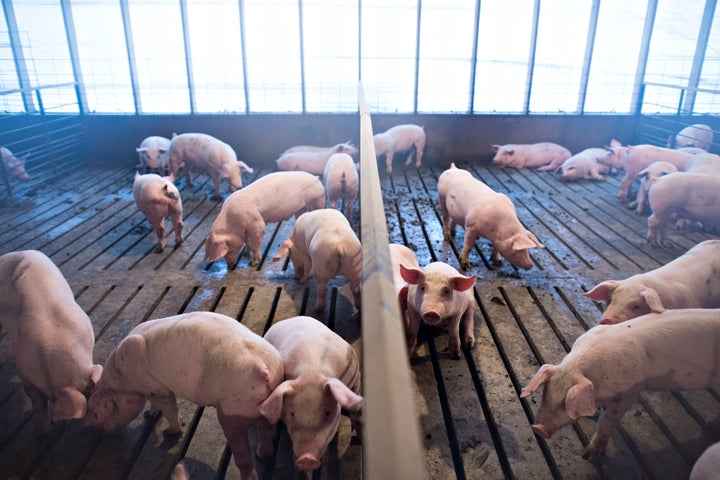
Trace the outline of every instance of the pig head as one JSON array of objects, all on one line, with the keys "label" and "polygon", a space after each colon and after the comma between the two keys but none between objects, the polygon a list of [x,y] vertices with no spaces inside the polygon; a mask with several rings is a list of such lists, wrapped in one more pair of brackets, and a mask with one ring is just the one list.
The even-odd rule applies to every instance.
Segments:
[{"label": "pig head", "polygon": [[21,181],[26,182],[30,180],[30,177],[25,170],[24,166],[27,159],[27,155],[20,158],[16,157],[10,150],[5,147],[0,147],[0,152],[7,177],[10,179],[16,178]]},{"label": "pig head", "polygon": [[655,289],[640,282],[609,280],[600,283],[583,295],[593,300],[605,302],[606,306],[600,324],[614,324],[649,313],[659,313],[665,310],[662,299]]},{"label": "pig head", "polygon": [[475,301],[470,291],[475,284],[476,276],[464,277],[453,267],[442,262],[433,262],[422,268],[410,268],[400,265],[400,274],[408,285],[407,291],[401,291],[401,307],[407,301],[407,312],[401,312],[407,315],[406,341],[409,355],[413,355],[421,320],[430,325],[441,327],[448,330],[449,338],[449,356],[454,359],[460,359],[460,323],[463,327],[463,344],[470,348],[475,345],[474,328]]}]

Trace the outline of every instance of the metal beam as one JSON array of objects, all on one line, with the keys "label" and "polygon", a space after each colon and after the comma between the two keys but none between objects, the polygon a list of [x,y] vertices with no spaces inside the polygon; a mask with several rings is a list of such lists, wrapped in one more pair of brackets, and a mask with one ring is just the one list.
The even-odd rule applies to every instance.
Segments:
[{"label": "metal beam", "polygon": [[688,82],[688,90],[682,108],[682,115],[692,115],[693,112],[701,75],[705,56],[711,31],[714,16],[716,8],[717,0],[706,0],[706,2],[698,37],[690,75]]},{"label": "metal beam", "polygon": [[18,81],[25,110],[28,113],[34,113],[37,111],[31,89],[32,87],[24,55],[22,43],[20,38],[12,0],[2,0],[2,3],[12,52]]},{"label": "metal beam", "polygon": [[415,69],[414,74],[414,90],[413,109],[413,113],[417,114],[418,110],[419,70],[420,57],[421,27],[422,5],[422,0],[418,0],[417,7],[416,37]]},{"label": "metal beam", "polygon": [[479,40],[479,24],[480,16],[481,0],[476,0],[474,23],[473,40],[471,56],[471,64],[470,66],[471,70],[470,81],[469,98],[468,113],[471,114],[474,112],[474,102],[477,67],[477,52]]},{"label": "metal beam", "polygon": [[120,5],[125,37],[131,85],[133,96],[135,112],[137,114],[142,114],[142,109],[135,56],[135,52],[129,11],[128,0],[120,0]]},{"label": "metal beam", "polygon": [[304,40],[303,17],[303,0],[298,0],[299,34],[300,64],[301,86],[301,109],[302,113],[306,113],[306,95],[305,72]]},{"label": "metal beam", "polygon": [[581,76],[580,88],[576,113],[583,114],[584,112],[584,108],[592,59],[597,27],[600,4],[600,0],[593,0],[587,36],[585,54]]},{"label": "metal beam", "polygon": [[70,61],[72,66],[74,78],[76,85],[75,89],[79,108],[81,114],[88,111],[87,96],[85,88],[85,84],[80,63],[80,57],[78,49],[76,33],[70,0],[61,0],[61,6],[70,56]]},{"label": "metal beam", "polygon": [[530,109],[530,100],[532,92],[532,84],[534,75],[535,59],[537,47],[537,41],[541,0],[535,0],[534,4],[532,28],[530,49],[528,63],[528,70],[526,82],[526,87],[523,110],[523,114],[528,114]]},{"label": "metal beam", "polygon": [[186,71],[190,108],[190,113],[192,114],[196,113],[196,104],[194,86],[191,48],[190,37],[189,22],[187,8],[187,0],[180,0],[181,17],[184,51],[185,57]]},{"label": "metal beam", "polygon": [[645,22],[643,32],[636,71],[633,94],[630,107],[630,111],[641,113],[641,108],[640,101],[643,95],[643,84],[646,70],[650,44],[657,10],[657,0],[648,0],[645,18]]},{"label": "metal beam", "polygon": [[250,101],[248,84],[247,63],[245,29],[244,0],[238,0],[239,14],[239,29],[241,41],[241,53],[242,59],[241,59],[243,71],[243,83],[245,99],[245,112],[250,114]]}]

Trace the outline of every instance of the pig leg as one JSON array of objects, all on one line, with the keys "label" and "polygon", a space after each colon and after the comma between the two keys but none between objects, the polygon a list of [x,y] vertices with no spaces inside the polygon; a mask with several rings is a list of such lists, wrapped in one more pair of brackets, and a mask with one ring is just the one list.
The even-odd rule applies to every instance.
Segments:
[{"label": "pig leg", "polygon": [[182,231],[184,224],[183,225],[181,214],[178,212],[174,212],[171,217],[174,228],[175,238],[175,243],[176,247],[183,243]]},{"label": "pig leg", "polygon": [[317,291],[317,299],[315,309],[316,312],[320,312],[324,311],[328,289],[328,283],[329,279],[316,276]]},{"label": "pig leg", "polygon": [[163,218],[158,219],[153,219],[152,224],[153,230],[157,237],[157,245],[155,251],[156,253],[160,253],[164,251],[166,243],[165,238],[166,231]]},{"label": "pig leg", "polygon": [[624,396],[618,401],[614,401],[607,405],[607,409],[599,418],[595,433],[583,453],[583,458],[591,462],[597,461],[601,456],[605,454],[610,435],[613,431],[620,423],[627,410],[634,404],[637,399],[639,392],[634,393],[630,392]]},{"label": "pig leg", "polygon": [[349,198],[345,198],[344,200],[345,214],[346,217],[349,221],[352,217],[353,199]]},{"label": "pig leg", "polygon": [[627,173],[622,180],[620,186],[618,194],[618,198],[621,200],[625,200],[628,194],[633,181],[634,177]]},{"label": "pig leg", "polygon": [[168,390],[167,391],[157,392],[153,392],[146,396],[150,399],[151,408],[148,414],[153,415],[158,411],[162,411],[170,426],[165,430],[170,435],[179,434],[184,423],[179,414],[176,398],[172,391]]},{"label": "pig leg", "polygon": [[448,343],[449,357],[455,360],[460,360],[460,346],[459,327],[460,325],[459,318],[457,318],[451,322],[448,327],[448,334],[449,338]]},{"label": "pig leg", "polygon": [[465,232],[463,248],[462,252],[460,256],[460,265],[463,270],[466,270],[469,266],[469,254],[473,247],[475,242],[479,237],[472,232],[472,229],[467,229]]},{"label": "pig leg", "polygon": [[215,195],[211,198],[214,200],[222,200],[222,196],[220,184],[220,179],[218,173],[214,171],[210,172],[210,174],[214,185],[214,189]]},{"label": "pig leg", "polygon": [[669,247],[671,243],[667,241],[666,234],[666,226],[667,220],[654,213],[648,217],[648,231],[647,240],[652,246],[656,246],[660,245]]},{"label": "pig leg", "polygon": [[393,162],[394,151],[391,150],[386,153],[386,171],[388,174],[392,173],[392,160]]},{"label": "pig leg", "polygon": [[496,249],[494,245],[493,244],[491,255],[491,259],[493,266],[500,267],[502,264],[500,252]]},{"label": "pig leg", "polygon": [[218,419],[240,473],[241,480],[257,480],[258,476],[255,470],[254,459],[250,446],[249,439],[249,430],[256,420],[238,415],[226,415],[221,407],[217,406],[217,413]]},{"label": "pig leg", "polygon": [[25,392],[31,400],[34,422],[35,434],[39,436],[47,434],[50,428],[50,422],[47,403],[48,399],[43,393],[28,381],[21,377],[23,388]]},{"label": "pig leg", "polygon": [[190,166],[186,161],[183,165],[183,169],[186,180],[188,186],[193,186],[192,181],[190,170],[191,168]]},{"label": "pig leg", "polygon": [[407,316],[408,320],[406,334],[406,343],[409,357],[413,357],[412,356],[415,350],[420,324],[421,318],[417,311],[413,308],[407,308]]},{"label": "pig leg", "polygon": [[236,247],[234,244],[227,244],[228,250],[224,257],[225,260],[229,269],[233,269],[236,267],[239,253],[240,249],[242,245]]},{"label": "pig leg", "polygon": [[450,216],[445,198],[441,196],[439,199],[439,205],[441,210],[441,214],[443,223],[443,233],[445,241],[450,241],[452,234],[452,220]]},{"label": "pig leg", "polygon": [[260,248],[266,225],[265,222],[259,219],[260,225],[255,225],[248,231],[247,246],[250,251],[250,261],[249,266],[254,266],[258,265],[261,258]]},{"label": "pig leg", "polygon": [[266,458],[271,456],[274,452],[274,438],[277,431],[277,427],[269,422],[262,416],[258,421],[257,427],[258,429],[258,443],[256,451],[259,458]]},{"label": "pig leg", "polygon": [[474,300],[470,302],[470,306],[464,311],[460,322],[462,326],[463,330],[463,344],[469,348],[473,348],[475,344],[474,327],[474,304],[475,306]]}]

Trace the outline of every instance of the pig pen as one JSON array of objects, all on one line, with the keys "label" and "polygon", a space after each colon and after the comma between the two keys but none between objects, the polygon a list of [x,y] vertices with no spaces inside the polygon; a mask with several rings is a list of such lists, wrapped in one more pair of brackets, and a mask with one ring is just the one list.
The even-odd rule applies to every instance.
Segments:
[{"label": "pig pen", "polygon": [[[477,346],[455,361],[446,357],[447,334],[423,327],[416,356],[411,361],[411,383],[423,449],[423,462],[430,478],[613,478],[686,478],[694,461],[715,438],[711,424],[720,406],[718,392],[645,392],[611,438],[606,458],[596,466],[580,458],[595,428],[595,420],[586,418],[563,428],[547,441],[533,435],[530,427],[540,396],[520,400],[520,391],[542,363],[558,363],[578,336],[600,320],[602,307],[580,295],[602,280],[627,276],[659,267],[711,235],[700,232],[671,232],[672,248],[652,248],[646,244],[646,217],[635,215],[616,199],[621,175],[598,182],[561,183],[555,173],[496,168],[484,163],[458,165],[514,200],[520,220],[546,247],[530,251],[536,267],[523,272],[506,263],[491,269],[489,242],[480,238],[471,254],[469,272],[479,275],[473,292],[478,305],[475,320]],[[92,322],[96,336],[95,361],[104,363],[112,349],[135,325],[147,320],[201,309],[231,315],[260,335],[274,322],[300,314],[311,315],[316,293],[314,280],[298,286],[287,259],[277,263],[270,260],[292,229],[292,220],[267,226],[258,268],[248,268],[247,252],[242,252],[237,269],[228,271],[223,260],[210,264],[203,260],[204,240],[222,204],[209,199],[213,189],[209,176],[198,175],[193,188],[178,180],[184,208],[185,244],[174,250],[173,231],[168,231],[168,249],[154,254],[155,238],[145,218],[136,208],[132,195],[133,169],[126,166],[84,168],[1,209],[0,253],[33,248],[46,253],[60,268]],[[167,478],[176,462],[183,459],[191,479],[239,477],[212,407],[200,408],[180,399],[180,410],[186,424],[180,438],[164,437],[165,419],[139,417],[119,433],[108,437],[75,421],[56,423],[49,437],[34,437],[30,404],[22,389],[6,334],[0,342],[0,478]],[[451,243],[444,242],[437,200],[437,178],[446,165],[404,168],[398,163],[392,175],[379,174],[390,242],[403,243],[414,249],[421,266],[438,259],[457,266],[463,231],[459,229]],[[345,416],[315,479],[357,479],[363,476],[363,449]],[[344,279],[332,280],[325,313],[317,316],[362,353],[360,317]],[[274,458],[257,462],[260,478],[294,478],[293,459],[287,435],[281,427]],[[272,170],[262,167],[244,178],[245,184]],[[359,229],[359,208],[355,206],[352,225]]]}]

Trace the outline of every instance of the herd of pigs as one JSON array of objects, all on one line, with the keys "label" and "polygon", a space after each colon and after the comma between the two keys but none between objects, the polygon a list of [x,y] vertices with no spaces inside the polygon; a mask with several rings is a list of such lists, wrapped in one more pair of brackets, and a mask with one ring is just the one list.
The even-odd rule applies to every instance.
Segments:
[{"label": "herd of pigs", "polygon": [[[271,455],[276,422],[284,421],[292,443],[298,472],[316,471],[327,446],[337,430],[342,407],[349,411],[353,428],[361,437],[363,400],[358,359],[351,345],[314,318],[302,316],[280,320],[261,337],[233,319],[214,312],[194,312],[148,321],[134,328],[114,349],[103,366],[92,364],[94,341],[90,319],[78,305],[60,270],[42,252],[27,250],[0,255],[0,324],[11,340],[23,387],[31,400],[37,434],[49,431],[48,401],[52,401],[52,419],[84,419],[84,423],[112,434],[130,424],[150,402],[147,414],[163,413],[171,435],[181,432],[176,396],[202,406],[213,406],[243,479],[257,478],[248,433],[252,425],[258,428],[257,456]],[[583,295],[606,305],[600,324],[580,336],[560,365],[543,365],[522,391],[522,399],[544,387],[532,431],[547,439],[558,429],[605,406],[594,435],[582,457],[596,462],[605,452],[610,435],[643,390],[686,390],[720,387],[717,354],[720,348],[720,240],[707,240],[662,267],[621,280],[605,280]],[[182,168],[188,185],[192,185],[191,169],[205,170],[213,180],[215,196],[222,200],[221,179],[227,179],[232,193],[226,197],[205,241],[205,260],[212,262],[224,258],[230,268],[235,266],[244,245],[253,266],[261,260],[260,248],[266,224],[295,218],[292,233],[272,260],[289,256],[299,283],[315,278],[317,290],[316,312],[324,311],[329,280],[337,276],[347,278],[356,308],[360,308],[361,244],[349,221],[358,190],[357,148],[348,142],[329,147],[299,146],[284,151],[276,161],[279,171],[264,175],[243,188],[241,172],[253,172],[226,143],[203,133],[184,133],[171,138],[147,137],[137,149],[143,173],[136,173],[132,190],[138,209],[145,214],[157,237],[156,252],[165,249],[165,218],[172,219],[176,246],[182,243],[182,200],[174,176]],[[603,148],[591,148],[574,155],[558,144],[493,145],[495,166],[558,171],[564,180],[596,179],[616,168],[625,171],[618,196],[625,201],[635,179],[642,181],[637,197],[629,205],[639,213],[650,207],[648,243],[665,244],[665,226],[669,221],[696,222],[712,230],[720,217],[720,156],[708,153],[713,130],[697,124],[673,136],[672,147],[610,145]],[[463,347],[473,348],[476,274],[467,276],[443,261],[421,267],[411,249],[391,243],[392,270],[409,356],[413,355],[422,322],[448,330],[448,356],[459,359]],[[502,257],[515,266],[529,271],[533,266],[528,250],[544,246],[518,220],[513,201],[453,164],[438,177],[438,197],[445,241],[453,239],[456,225],[465,229],[459,264],[464,271],[470,267],[469,255],[476,240],[482,236],[492,243],[491,261],[498,266]],[[376,155],[386,157],[386,170],[391,173],[394,154],[404,153],[420,167],[425,143],[425,130],[415,125],[399,125],[374,136]],[[700,470],[720,461],[720,447],[714,445],[697,462],[691,478],[705,478]],[[25,163],[2,150],[7,173]],[[623,358],[623,369],[617,370],[617,358]],[[344,214],[337,209],[343,199]]]}]

